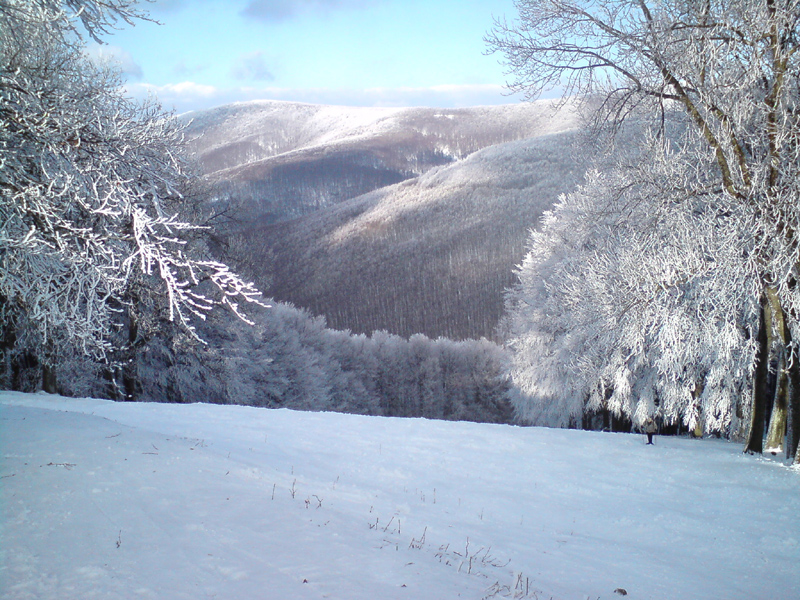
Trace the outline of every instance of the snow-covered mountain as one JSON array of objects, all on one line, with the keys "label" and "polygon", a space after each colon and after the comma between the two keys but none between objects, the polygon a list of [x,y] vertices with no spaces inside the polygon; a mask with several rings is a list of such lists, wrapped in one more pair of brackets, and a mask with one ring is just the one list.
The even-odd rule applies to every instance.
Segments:
[{"label": "snow-covered mountain", "polygon": [[522,258],[529,230],[561,194],[571,190],[584,174],[587,155],[574,147],[583,120],[572,105],[556,111],[553,101],[454,110],[328,107],[276,102],[253,102],[222,107],[194,115],[189,129],[199,159],[208,176],[238,203],[237,260],[256,281],[272,281],[268,294],[326,316],[331,327],[367,333],[380,329],[407,336],[420,332],[432,337],[446,336],[458,339],[491,336],[503,309],[503,290],[513,282],[513,270]]},{"label": "snow-covered mountain", "polygon": [[573,149],[574,134],[566,133],[492,146],[451,165],[435,168],[419,177],[381,189],[292,221],[253,228],[246,234],[255,256],[269,257],[264,266],[272,276],[271,295],[326,315],[330,326],[364,333],[383,328],[406,337],[420,331],[431,337],[445,336],[457,339],[492,335],[503,309],[503,291],[512,283],[514,266],[522,260],[529,230],[561,194],[571,189],[582,176],[585,168]]},{"label": "snow-covered mountain", "polygon": [[337,107],[273,101],[256,101],[229,105],[186,115],[190,145],[207,175],[238,199],[247,200],[250,218],[273,220],[297,216],[421,174],[433,167],[454,162],[480,149],[499,143],[559,132],[577,127],[580,119],[574,109],[555,113],[553,101],[523,104],[455,109]]}]

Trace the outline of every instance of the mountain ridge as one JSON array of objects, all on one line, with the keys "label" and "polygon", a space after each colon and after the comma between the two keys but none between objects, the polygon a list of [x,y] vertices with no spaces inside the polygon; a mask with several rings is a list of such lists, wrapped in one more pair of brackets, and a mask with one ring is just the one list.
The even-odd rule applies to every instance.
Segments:
[{"label": "mountain ridge", "polygon": [[216,183],[222,194],[248,206],[247,221],[266,220],[273,222],[296,217],[382,187],[420,175],[432,168],[457,161],[480,149],[496,144],[579,128],[580,114],[572,109],[555,113],[556,101],[548,101],[526,104],[450,109],[430,108],[377,108],[322,106],[274,101],[252,101],[185,115],[189,145],[208,179]]},{"label": "mountain ridge", "polygon": [[589,152],[575,144],[584,128],[581,113],[571,104],[556,112],[556,101],[461,109],[420,109],[330,107],[263,101],[223,107],[202,113],[192,126],[192,141],[209,180],[215,184],[219,198],[235,207],[239,218],[222,233],[234,250],[233,263],[247,275],[264,285],[271,296],[324,315],[331,327],[366,334],[379,329],[407,337],[416,333],[456,339],[492,337],[503,310],[503,293],[514,281],[513,269],[522,259],[530,228],[536,226],[541,215],[583,178]]}]

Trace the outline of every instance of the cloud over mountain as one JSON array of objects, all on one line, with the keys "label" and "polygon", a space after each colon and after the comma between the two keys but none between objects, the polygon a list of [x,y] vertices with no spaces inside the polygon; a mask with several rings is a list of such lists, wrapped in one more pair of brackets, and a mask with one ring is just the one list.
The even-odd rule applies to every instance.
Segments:
[{"label": "cloud over mountain", "polygon": [[262,51],[256,51],[242,55],[238,58],[231,71],[233,77],[239,80],[250,81],[273,81],[275,78],[267,64]]},{"label": "cloud over mountain", "polygon": [[329,12],[333,10],[360,8],[376,3],[374,0],[250,0],[247,5],[241,12],[243,17],[272,22],[281,21],[310,13]]}]

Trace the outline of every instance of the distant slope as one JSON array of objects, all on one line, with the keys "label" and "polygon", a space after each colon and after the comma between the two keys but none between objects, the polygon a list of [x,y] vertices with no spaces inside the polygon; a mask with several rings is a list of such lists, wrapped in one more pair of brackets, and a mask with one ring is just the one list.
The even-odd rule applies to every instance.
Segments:
[{"label": "distant slope", "polygon": [[252,263],[274,277],[270,295],[325,315],[331,327],[367,333],[380,328],[406,337],[420,331],[431,337],[444,336],[459,339],[492,335],[503,309],[503,290],[513,282],[513,267],[521,261],[530,228],[536,225],[543,211],[551,207],[560,194],[572,189],[586,170],[583,162],[574,156],[574,131],[522,141],[511,142],[484,149],[452,165],[436,168],[417,178],[396,184],[279,225],[257,225],[244,232]]},{"label": "distant slope", "polygon": [[566,110],[554,115],[552,101],[523,104],[456,109],[335,107],[273,101],[258,101],[229,105],[186,115],[191,121],[187,131],[191,145],[205,173],[235,200],[244,204],[243,219],[249,221],[273,222],[302,215],[422,174],[432,168],[459,160],[478,150],[495,144],[565,131],[577,127],[579,119],[574,111]]}]

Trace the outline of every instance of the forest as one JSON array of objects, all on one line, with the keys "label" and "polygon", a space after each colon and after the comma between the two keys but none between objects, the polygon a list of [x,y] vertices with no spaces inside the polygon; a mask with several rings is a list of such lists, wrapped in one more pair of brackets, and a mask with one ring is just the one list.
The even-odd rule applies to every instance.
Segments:
[{"label": "forest", "polygon": [[[584,424],[604,409],[638,427],[650,418],[694,432],[742,440],[748,452],[768,451],[796,459],[800,426],[800,383],[796,341],[798,337],[798,153],[798,23],[800,8],[795,2],[589,2],[554,0],[518,3],[521,18],[516,22],[497,21],[486,42],[502,55],[513,78],[510,86],[532,97],[554,86],[594,104],[597,135],[606,135],[616,157],[607,168],[591,170],[577,190],[562,197],[529,240],[529,251],[518,270],[519,281],[507,298],[506,341],[513,355],[512,377],[527,399],[518,405],[531,422],[559,426]],[[640,127],[645,132],[623,145],[613,141]]]},{"label": "forest", "polygon": [[[150,101],[142,104],[123,96],[118,68],[91,60],[84,50],[88,40],[100,41],[115,27],[147,17],[134,0],[0,0],[0,388],[132,401],[201,402],[578,428],[636,430],[653,418],[662,430],[740,440],[749,453],[773,452],[800,461],[800,372],[796,340],[800,336],[798,171],[800,142],[799,5],[790,1],[670,2],[518,0],[519,19],[496,21],[485,42],[505,63],[512,88],[532,100],[556,88],[564,95],[559,104],[582,115],[592,152],[568,153],[565,140],[587,139],[573,134],[503,144],[482,150],[464,145],[417,155],[399,146],[416,167],[381,161],[385,148],[346,148],[333,157],[306,152],[299,161],[265,157],[252,139],[204,159],[231,179],[205,176],[192,155],[190,125]],[[265,294],[303,284],[301,308]],[[319,259],[292,273],[293,256],[304,252]],[[471,214],[503,215],[491,231]],[[324,180],[343,175],[334,195],[321,191]],[[526,166],[524,181],[514,181],[523,170],[497,167],[515,161]],[[392,315],[392,332],[374,314]],[[382,283],[394,277],[400,282],[390,291]],[[233,168],[230,157],[251,163]]]},{"label": "forest", "polygon": [[186,150],[186,125],[153,104],[139,105],[123,97],[114,66],[93,64],[83,51],[86,36],[97,40],[118,21],[142,17],[131,2],[98,3],[86,0],[77,16],[58,2],[10,2],[1,4],[3,63],[0,85],[3,94],[2,165],[0,311],[2,330],[1,388],[125,400],[229,403],[319,411],[332,410],[367,414],[499,422],[512,421],[502,349],[486,340],[453,341],[416,335],[406,339],[377,330],[369,336],[327,329],[324,318],[267,298],[220,261],[219,222],[225,222],[213,198],[225,192],[202,181]]}]

